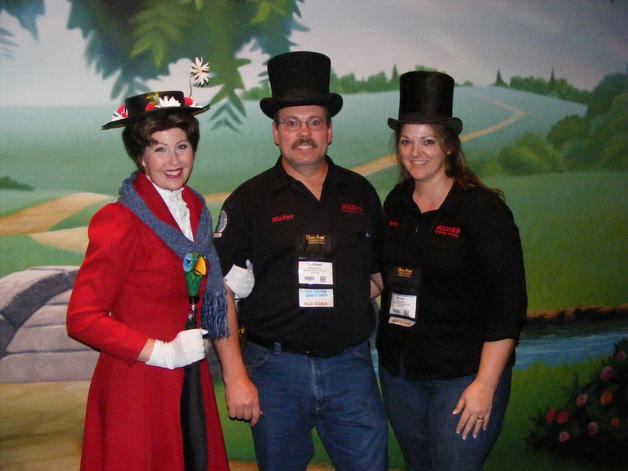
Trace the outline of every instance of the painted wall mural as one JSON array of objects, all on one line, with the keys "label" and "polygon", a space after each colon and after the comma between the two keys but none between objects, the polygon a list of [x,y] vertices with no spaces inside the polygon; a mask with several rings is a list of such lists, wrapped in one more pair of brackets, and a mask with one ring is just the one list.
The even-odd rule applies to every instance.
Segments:
[{"label": "painted wall mural", "polygon": [[[502,189],[515,216],[523,241],[529,298],[528,323],[518,349],[511,403],[504,429],[485,469],[540,470],[620,470],[628,464],[627,346],[628,330],[628,71],[628,1],[543,1],[329,0],[108,0],[0,0],[0,470],[36,469],[43,462],[52,470],[78,469],[85,399],[96,353],[66,337],[64,321],[68,297],[87,244],[87,224],[96,210],[115,199],[119,185],[134,167],[123,151],[119,131],[99,131],[127,95],[155,89],[179,89],[190,94],[189,67],[197,56],[210,61],[210,86],[191,90],[198,103],[211,103],[211,111],[201,116],[201,139],[191,185],[204,194],[215,216],[225,198],[238,184],[272,165],[279,154],[271,139],[270,122],[259,110],[259,99],[270,95],[264,68],[269,57],[290,50],[317,50],[332,57],[332,90],[342,94],[346,103],[334,122],[335,138],[329,153],[336,162],[367,176],[383,199],[398,179],[386,118],[397,114],[399,74],[412,69],[432,69],[447,72],[457,80],[453,113],[464,121],[463,142],[470,165],[488,185]],[[254,457],[247,425],[229,420],[219,399],[232,469],[245,469]],[[391,468],[404,466],[394,439],[390,442]],[[330,462],[319,445],[314,462]]]}]

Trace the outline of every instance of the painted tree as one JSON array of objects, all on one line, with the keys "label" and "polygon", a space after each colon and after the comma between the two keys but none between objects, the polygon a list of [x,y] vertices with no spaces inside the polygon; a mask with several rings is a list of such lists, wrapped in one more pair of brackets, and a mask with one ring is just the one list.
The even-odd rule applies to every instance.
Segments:
[{"label": "painted tree", "polygon": [[294,19],[301,16],[298,6],[303,0],[140,0],[135,1],[121,0],[70,0],[71,10],[67,25],[69,29],[79,29],[88,42],[86,53],[87,60],[103,78],[117,76],[111,92],[112,99],[147,91],[146,81],[167,74],[169,66],[182,59],[192,59],[198,55],[210,60],[213,75],[212,85],[219,87],[210,104],[218,105],[212,115],[214,127],[225,126],[235,130],[246,112],[237,91],[245,89],[239,68],[251,61],[237,57],[238,51],[249,45],[271,56],[289,50],[292,44],[289,39],[293,30],[307,30]]},{"label": "painted tree", "polygon": [[502,78],[500,70],[498,68],[495,83],[492,85],[496,86],[505,87],[509,86],[507,84]]},{"label": "painted tree", "polygon": [[[4,11],[17,19],[21,27],[28,31],[34,39],[38,39],[38,32],[36,22],[38,16],[44,15],[44,5],[43,0],[32,0],[28,1],[12,0],[0,0],[0,14]],[[10,59],[15,57],[14,48],[18,45],[10,38],[14,35],[7,29],[0,27],[0,55]]]}]

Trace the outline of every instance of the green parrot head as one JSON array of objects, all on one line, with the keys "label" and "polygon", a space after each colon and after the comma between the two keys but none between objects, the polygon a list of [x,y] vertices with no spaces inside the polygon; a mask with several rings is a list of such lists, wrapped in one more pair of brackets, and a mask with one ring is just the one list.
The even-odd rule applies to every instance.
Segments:
[{"label": "green parrot head", "polygon": [[186,283],[188,291],[188,295],[191,297],[196,297],[198,296],[202,279],[207,273],[207,266],[204,257],[198,253],[187,253],[183,260],[183,267],[185,274]]}]

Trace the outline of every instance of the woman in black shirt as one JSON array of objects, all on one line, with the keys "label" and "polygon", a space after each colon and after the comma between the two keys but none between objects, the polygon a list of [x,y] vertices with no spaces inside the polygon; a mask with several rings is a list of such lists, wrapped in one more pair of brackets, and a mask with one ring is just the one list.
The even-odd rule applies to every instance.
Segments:
[{"label": "woman in black shirt", "polygon": [[521,244],[512,214],[503,201],[501,192],[487,188],[466,166],[459,137],[463,122],[452,116],[454,80],[445,73],[414,71],[401,75],[399,119],[388,119],[389,126],[395,131],[397,153],[402,179],[386,198],[384,206],[386,225],[381,246],[384,289],[377,345],[380,357],[380,377],[387,410],[409,470],[442,470],[475,471],[480,470],[500,431],[508,400],[515,345],[525,319],[527,303]]}]

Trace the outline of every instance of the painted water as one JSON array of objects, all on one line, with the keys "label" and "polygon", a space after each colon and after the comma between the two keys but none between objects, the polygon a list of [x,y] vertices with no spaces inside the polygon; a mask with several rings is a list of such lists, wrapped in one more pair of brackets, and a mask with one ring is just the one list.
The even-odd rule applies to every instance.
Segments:
[{"label": "painted water", "polygon": [[[617,342],[624,338],[628,338],[628,319],[619,319],[594,322],[583,320],[563,325],[546,324],[537,326],[529,326],[524,328],[517,348],[515,370],[525,370],[534,364],[541,363],[549,366],[568,365],[580,363],[597,358],[603,358],[611,355]],[[377,351],[373,348],[373,356],[374,364],[378,365]]]}]

